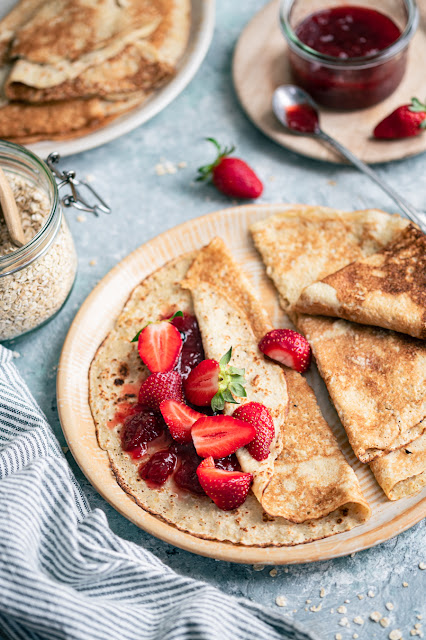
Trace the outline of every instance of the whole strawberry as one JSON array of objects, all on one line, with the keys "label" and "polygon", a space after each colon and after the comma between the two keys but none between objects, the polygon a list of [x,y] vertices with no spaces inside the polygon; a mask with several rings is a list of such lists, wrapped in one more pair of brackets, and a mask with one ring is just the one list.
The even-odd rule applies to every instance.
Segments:
[{"label": "whole strawberry", "polygon": [[275,430],[273,420],[269,410],[263,404],[255,402],[249,402],[238,407],[231,417],[253,424],[256,433],[255,437],[246,447],[253,458],[259,461],[267,459],[270,451],[270,445],[275,435]]},{"label": "whole strawberry", "polygon": [[211,177],[213,183],[219,191],[233,198],[246,199],[254,199],[259,197],[263,191],[263,185],[255,173],[241,158],[229,157],[235,149],[234,146],[222,149],[218,142],[213,138],[207,138],[207,140],[213,143],[217,149],[218,153],[216,160],[211,164],[199,168],[199,174],[198,181],[202,181]]},{"label": "whole strawberry", "polygon": [[183,403],[183,397],[182,380],[180,374],[175,371],[164,372],[152,373],[142,384],[140,388],[138,400],[143,409],[158,411],[160,410],[160,405],[164,400],[172,399]]},{"label": "whole strawberry", "polygon": [[378,124],[375,128],[373,133],[375,138],[382,139],[396,139],[410,137],[419,135],[422,131],[426,129],[426,104],[421,103],[417,98],[412,98],[411,104],[400,106]]}]

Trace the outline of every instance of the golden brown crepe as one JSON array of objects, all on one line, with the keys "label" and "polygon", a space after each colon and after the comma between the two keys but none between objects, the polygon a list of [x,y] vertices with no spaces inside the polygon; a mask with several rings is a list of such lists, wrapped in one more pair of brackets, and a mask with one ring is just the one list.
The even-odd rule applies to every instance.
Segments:
[{"label": "golden brown crepe", "polygon": [[300,206],[252,225],[253,239],[267,267],[267,271],[277,288],[283,308],[290,313],[310,342],[319,368],[356,454],[362,462],[367,462],[412,441],[424,432],[425,401],[426,352],[424,343],[396,333],[316,316],[295,316],[294,306],[305,287],[355,260],[377,252],[401,233],[409,224],[401,218],[377,211],[368,211],[347,213],[328,209]]},{"label": "golden brown crepe", "polygon": [[362,324],[384,327],[419,338],[426,339],[426,235],[410,224],[386,247],[373,255],[360,259],[341,269],[310,285],[303,290],[295,306],[296,311],[313,315],[322,315],[338,317]]},{"label": "golden brown crepe", "polygon": [[[150,489],[138,474],[138,467],[121,448],[119,436],[120,425],[111,426],[117,409],[128,402],[136,402],[135,391],[148,373],[139,357],[136,346],[129,341],[147,321],[163,317],[178,309],[194,313],[191,293],[180,286],[194,257],[184,256],[166,265],[150,276],[135,289],[113,329],[99,348],[90,368],[89,398],[100,446],[108,452],[113,471],[120,485],[140,506],[182,530],[204,538],[228,541],[242,545],[271,546],[292,545],[319,539],[353,528],[368,519],[370,510],[360,490],[356,475],[346,462],[328,426],[321,417],[306,382],[296,373],[298,382],[289,381],[294,387],[292,418],[282,433],[290,438],[283,441],[283,460],[280,454],[276,460],[286,478],[291,470],[293,484],[296,476],[300,492],[294,491],[294,484],[289,485],[288,501],[285,494],[286,482],[279,486],[283,509],[286,504],[288,519],[267,515],[252,492],[242,506],[230,512],[220,511],[209,498],[179,491],[170,478],[160,489]],[[223,286],[232,299],[243,305],[243,311],[238,306],[237,313],[247,326],[240,329],[245,336],[235,335],[237,343],[256,331],[256,342],[270,326],[265,313],[254,296],[251,287],[221,242],[215,239],[204,251],[204,258],[196,261],[189,273],[191,278],[200,277],[201,290],[212,289],[218,300],[222,295],[201,278],[208,274]],[[287,403],[287,396],[278,365],[272,365],[280,373],[275,375],[284,397],[280,401],[284,407]],[[312,489],[311,483],[318,472],[318,491]],[[216,328],[219,334],[224,328],[218,316]],[[289,462],[288,453],[295,447],[295,458]],[[305,457],[306,438],[309,433],[311,440]],[[336,488],[337,475],[342,486]],[[315,454],[312,460],[313,469],[309,462],[311,454]],[[323,471],[328,468],[328,481]]]},{"label": "golden brown crepe", "polygon": [[408,497],[420,491],[426,484],[426,432],[421,436],[409,444],[383,457],[373,461],[370,466],[378,482],[390,500],[397,500],[404,497]]},{"label": "golden brown crepe", "polygon": [[121,3],[114,0],[48,0],[42,3],[29,0],[22,0],[22,13],[16,8],[0,22],[0,54],[4,62],[0,72],[3,96],[0,102],[0,136],[20,142],[31,142],[41,139],[65,139],[89,133],[143,102],[157,88],[172,77],[188,41],[190,24],[190,0],[127,0]]}]

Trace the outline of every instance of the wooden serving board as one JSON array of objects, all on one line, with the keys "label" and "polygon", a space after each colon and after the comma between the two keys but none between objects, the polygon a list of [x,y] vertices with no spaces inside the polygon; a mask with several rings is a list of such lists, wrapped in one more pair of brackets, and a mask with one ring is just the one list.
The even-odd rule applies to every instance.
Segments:
[{"label": "wooden serving board", "polygon": [[252,243],[248,229],[251,224],[285,209],[289,204],[243,206],[223,210],[189,221],[158,236],[133,252],[104,277],[85,301],[75,318],[65,341],[59,365],[57,384],[58,407],[62,428],[72,454],[86,476],[98,492],[124,516],[149,533],[171,544],[192,552],[222,560],[242,563],[283,564],[318,561],[349,554],[383,542],[410,527],[426,516],[426,489],[414,496],[391,503],[379,487],[367,465],[363,465],[355,458],[343,428],[329,400],[326,388],[313,365],[307,379],[315,391],[324,416],[333,430],[343,452],[359,478],[363,494],[372,507],[372,517],[368,522],[347,532],[313,542],[292,547],[251,547],[197,538],[170,525],[141,508],[121,489],[111,471],[107,453],[98,446],[94,424],[88,401],[88,370],[98,347],[112,328],[123,306],[134,287],[151,273],[179,255],[200,248],[216,236],[222,237],[254,286],[275,327],[284,326],[284,315],[278,304],[278,296]]},{"label": "wooden serving board", "polygon": [[[338,163],[346,163],[339,154],[318,141],[286,133],[273,114],[271,104],[273,91],[280,85],[293,83],[287,55],[287,45],[279,24],[279,0],[272,0],[249,23],[243,31],[236,46],[233,62],[233,82],[241,104],[251,121],[269,137],[282,146],[308,157]],[[426,133],[413,138],[395,141],[380,141],[372,138],[372,132],[376,124],[398,106],[409,102],[413,96],[426,100],[426,76],[424,66],[426,59],[426,3],[422,3],[420,26],[410,45],[406,73],[399,87],[388,99],[370,108],[349,112],[327,110],[323,108],[321,112],[321,127],[329,134],[334,137],[367,163],[381,163],[401,159],[424,152],[426,148]]]}]

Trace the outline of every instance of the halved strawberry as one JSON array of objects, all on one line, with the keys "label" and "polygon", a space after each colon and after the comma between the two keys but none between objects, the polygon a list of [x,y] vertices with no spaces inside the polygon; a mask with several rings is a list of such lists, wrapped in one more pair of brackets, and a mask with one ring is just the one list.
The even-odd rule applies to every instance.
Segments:
[{"label": "halved strawberry", "polygon": [[247,444],[253,440],[256,434],[255,428],[250,424],[226,415],[219,415],[215,416],[206,416],[199,419],[193,426],[191,432],[193,442],[199,456],[205,458],[210,456],[214,458],[220,458],[225,457],[234,452],[243,445]]},{"label": "halved strawberry", "polygon": [[253,474],[235,471],[227,471],[215,468],[215,464],[213,458],[209,457],[200,464],[197,470],[197,475],[201,485],[206,494],[213,500],[217,507],[225,511],[232,510],[243,504],[246,498],[253,478]]},{"label": "halved strawberry", "polygon": [[132,341],[138,340],[138,351],[141,358],[148,368],[153,373],[171,371],[177,364],[182,348],[183,343],[181,335],[179,331],[171,322],[178,314],[182,315],[182,312],[178,312],[169,319],[149,324],[142,329]]},{"label": "halved strawberry", "polygon": [[192,425],[200,418],[204,415],[199,413],[183,403],[172,399],[164,400],[160,405],[160,410],[172,436],[178,443],[187,443],[192,441],[191,432]]},{"label": "halved strawberry", "polygon": [[270,451],[270,445],[275,435],[275,430],[273,420],[271,414],[263,404],[255,402],[249,402],[237,408],[233,414],[233,417],[251,424],[254,426],[256,433],[254,440],[245,446],[253,458],[259,461],[266,459]]},{"label": "halved strawberry", "polygon": [[211,359],[204,360],[193,369],[184,383],[185,394],[188,401],[197,406],[206,406],[211,405],[213,411],[223,411],[226,402],[238,404],[233,395],[240,397],[246,397],[246,393],[244,387],[244,369],[238,369],[232,366],[228,367],[232,354],[232,346],[227,353],[223,356],[219,362]]},{"label": "halved strawberry", "polygon": [[139,393],[139,402],[143,409],[151,409],[155,411],[159,411],[160,405],[164,400],[172,399],[183,403],[182,380],[180,374],[174,370],[169,372],[153,373],[142,383]]},{"label": "halved strawberry", "polygon": [[267,356],[299,372],[304,372],[309,368],[311,361],[311,351],[310,346],[305,337],[295,331],[288,329],[277,329],[269,332],[263,337],[259,344],[259,349]]}]

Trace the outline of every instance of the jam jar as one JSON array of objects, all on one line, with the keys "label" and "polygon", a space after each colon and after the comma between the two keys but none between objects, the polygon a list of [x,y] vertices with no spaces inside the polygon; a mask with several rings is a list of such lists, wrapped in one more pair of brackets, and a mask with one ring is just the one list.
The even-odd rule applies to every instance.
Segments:
[{"label": "jam jar", "polygon": [[0,164],[11,187],[21,219],[25,240],[24,246],[17,248],[11,241],[3,217],[0,215],[0,340],[13,339],[35,328],[49,320],[64,304],[74,283],[77,266],[77,257],[72,237],[62,211],[56,181],[46,164],[29,150],[10,142],[0,141]]},{"label": "jam jar", "polygon": [[380,102],[392,94],[402,80],[405,71],[408,46],[418,25],[418,12],[414,0],[349,0],[345,2],[332,0],[281,0],[280,17],[281,26],[289,47],[289,60],[295,83],[305,89],[318,103],[334,109],[349,110],[365,108]]}]

